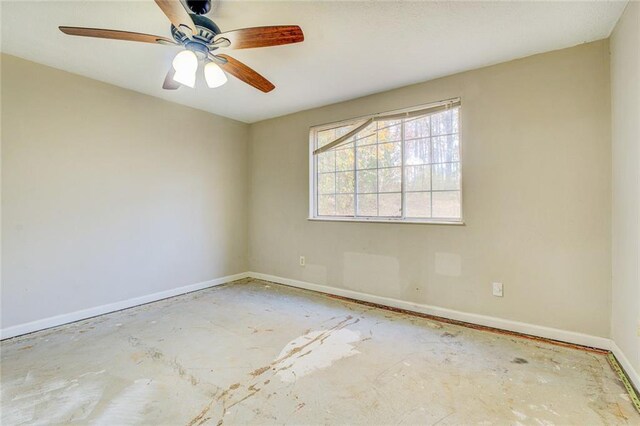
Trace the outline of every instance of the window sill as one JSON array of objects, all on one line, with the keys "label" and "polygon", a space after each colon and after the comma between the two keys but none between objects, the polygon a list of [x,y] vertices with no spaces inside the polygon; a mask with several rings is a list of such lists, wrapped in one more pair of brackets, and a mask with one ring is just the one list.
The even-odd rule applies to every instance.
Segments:
[{"label": "window sill", "polygon": [[461,221],[431,220],[414,220],[386,219],[343,218],[308,217],[307,220],[311,221],[326,222],[335,222],[358,223],[372,223],[395,224],[408,224],[431,225],[465,226],[465,222]]}]

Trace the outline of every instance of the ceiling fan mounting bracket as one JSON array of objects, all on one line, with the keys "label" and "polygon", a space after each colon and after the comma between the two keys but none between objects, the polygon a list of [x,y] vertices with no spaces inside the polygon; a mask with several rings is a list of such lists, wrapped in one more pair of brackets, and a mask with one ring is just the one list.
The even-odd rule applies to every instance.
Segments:
[{"label": "ceiling fan mounting bracket", "polygon": [[186,6],[195,14],[199,15],[203,15],[207,13],[211,10],[212,2],[211,0],[185,0]]}]

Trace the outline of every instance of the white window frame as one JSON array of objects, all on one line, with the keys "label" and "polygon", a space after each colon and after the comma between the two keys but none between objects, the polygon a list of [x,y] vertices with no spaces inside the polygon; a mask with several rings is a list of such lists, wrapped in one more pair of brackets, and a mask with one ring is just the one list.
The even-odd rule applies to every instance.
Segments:
[{"label": "white window frame", "polygon": [[[463,145],[462,128],[462,108],[460,98],[446,100],[419,105],[403,109],[368,115],[320,125],[311,127],[309,133],[309,210],[308,221],[341,222],[380,223],[413,224],[460,225],[464,225],[464,203],[463,199],[464,187]],[[402,202],[402,217],[375,217],[353,216],[318,216],[316,207],[317,191],[317,155],[314,155],[317,133],[328,129],[350,125],[355,125],[364,120],[379,115],[401,114],[443,105],[456,101],[460,103],[458,117],[458,128],[460,168],[461,172],[460,181],[460,219],[424,218],[404,218],[405,210],[404,206],[405,200],[405,179],[404,134],[402,138],[401,192]],[[404,133],[404,125],[401,130]]]}]

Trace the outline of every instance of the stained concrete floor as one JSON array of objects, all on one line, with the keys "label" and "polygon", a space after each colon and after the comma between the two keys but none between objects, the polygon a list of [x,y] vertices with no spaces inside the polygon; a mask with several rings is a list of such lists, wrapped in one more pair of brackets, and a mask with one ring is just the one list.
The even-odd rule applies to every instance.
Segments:
[{"label": "stained concrete floor", "polygon": [[640,424],[640,418],[604,355],[452,325],[330,298],[319,294],[253,280],[229,284],[5,341],[1,345],[1,425],[62,423],[184,425],[215,424],[311,424],[552,425]]}]

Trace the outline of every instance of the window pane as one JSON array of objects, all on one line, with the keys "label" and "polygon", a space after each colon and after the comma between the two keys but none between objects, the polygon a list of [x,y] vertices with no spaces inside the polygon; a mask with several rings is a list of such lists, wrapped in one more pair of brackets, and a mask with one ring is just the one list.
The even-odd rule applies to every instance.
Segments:
[{"label": "window pane", "polygon": [[[343,142],[340,146],[336,148],[338,150],[349,149],[353,150],[354,142]],[[352,140],[354,139],[349,139]]]},{"label": "window pane", "polygon": [[377,200],[378,194],[364,194],[362,195],[358,195],[358,216],[377,216]]},{"label": "window pane", "polygon": [[405,141],[405,160],[407,165],[425,164],[430,163],[430,144],[429,139],[418,139],[418,140]]},{"label": "window pane", "polygon": [[[315,158],[317,216],[364,217],[458,220],[461,216],[461,174],[459,124],[460,111],[457,107],[431,115],[412,118],[374,121],[336,149],[320,154]],[[316,132],[315,147],[325,146],[355,128],[354,123]]]},{"label": "window pane", "polygon": [[370,145],[372,146],[357,147],[357,169],[368,169],[377,167],[377,145]]},{"label": "window pane", "polygon": [[416,119],[412,119],[405,122],[405,132],[404,139],[423,138],[429,136],[429,117],[423,117]]},{"label": "window pane", "polygon": [[342,149],[336,150],[336,170],[340,171],[347,170],[354,170],[354,152],[353,148],[349,149]]},{"label": "window pane", "polygon": [[401,193],[393,193],[391,194],[379,194],[379,215],[389,217],[397,217],[401,216]]},{"label": "window pane", "polygon": [[460,195],[460,191],[448,191],[444,192],[432,192],[433,217],[442,218],[452,218],[459,219],[461,210]]},{"label": "window pane", "polygon": [[354,216],[354,194],[343,194],[341,195],[336,195],[336,215],[341,216]]},{"label": "window pane", "polygon": [[393,122],[379,122],[378,139],[378,143],[390,142],[397,141],[401,140],[401,124],[393,125],[390,124],[398,122],[396,121]]},{"label": "window pane", "polygon": [[318,175],[318,194],[331,194],[335,192],[335,173],[323,173]]},{"label": "window pane", "polygon": [[419,218],[429,218],[431,215],[431,192],[419,192],[411,193],[411,192],[405,194],[406,217]]},{"label": "window pane", "polygon": [[432,166],[432,180],[433,190],[460,190],[460,163],[446,163],[444,164],[437,164]]},{"label": "window pane", "polygon": [[453,110],[448,110],[435,114],[431,115],[431,136],[451,134],[457,132],[454,127],[453,122]]},{"label": "window pane", "polygon": [[373,135],[375,139],[375,135],[377,128],[377,122],[373,122],[361,131],[356,135],[356,139],[360,139],[369,137]]},{"label": "window pane", "polygon": [[424,166],[405,166],[405,191],[423,191],[431,189],[431,170],[429,164]]},{"label": "window pane", "polygon": [[357,179],[358,181],[357,186],[358,184],[357,193],[373,193],[377,192],[377,180],[378,170],[366,170],[364,171],[358,171]]},{"label": "window pane", "polygon": [[323,215],[327,216],[335,215],[335,195],[318,195],[318,215]]},{"label": "window pane", "polygon": [[378,192],[401,192],[401,167],[393,168],[379,169],[378,174]]},{"label": "window pane", "polygon": [[340,172],[336,173],[336,193],[354,193],[354,183],[355,185],[354,172],[352,171],[350,172]]},{"label": "window pane", "polygon": [[378,167],[384,167],[401,166],[402,159],[401,142],[394,143],[387,143],[378,145]]},{"label": "window pane", "polygon": [[352,125],[346,125],[348,126],[337,127],[339,128],[330,129],[318,132],[317,137],[317,149],[335,140],[339,137],[347,133],[352,129]]},{"label": "window pane", "polygon": [[374,144],[378,141],[377,140],[375,133],[372,135],[370,135],[357,140],[356,143],[357,146],[370,145]]},{"label": "window pane", "polygon": [[335,169],[335,151],[331,150],[317,155],[318,159],[317,168],[319,173],[328,172],[333,172]]},{"label": "window pane", "polygon": [[452,110],[452,125],[453,123],[452,133],[459,133],[459,108],[456,108]]},{"label": "window pane", "polygon": [[317,148],[319,148],[335,140],[335,130],[333,129],[329,129],[331,130],[327,130],[318,132],[317,137]]},{"label": "window pane", "polygon": [[460,161],[459,150],[459,139],[458,135],[450,135],[448,136],[437,137],[433,138],[433,163],[453,162]]},{"label": "window pane", "polygon": [[[340,127],[339,127],[335,129],[335,138],[341,137],[342,136],[346,134],[350,131],[355,127],[353,124],[352,124],[344,126]],[[354,139],[349,139],[352,140]]]}]

